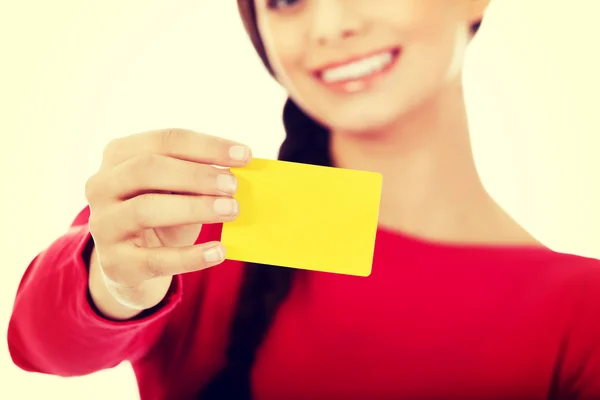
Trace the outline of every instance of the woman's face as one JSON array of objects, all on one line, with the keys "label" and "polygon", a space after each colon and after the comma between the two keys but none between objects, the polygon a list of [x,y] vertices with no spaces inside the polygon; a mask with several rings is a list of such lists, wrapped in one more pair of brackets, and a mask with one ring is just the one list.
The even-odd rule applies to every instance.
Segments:
[{"label": "woman's face", "polygon": [[393,124],[449,85],[460,83],[464,54],[471,37],[470,26],[480,18],[488,0],[254,0],[257,13],[258,25],[269,59],[278,79],[289,92],[290,96],[309,114],[329,128],[347,132],[360,132],[377,131]]}]

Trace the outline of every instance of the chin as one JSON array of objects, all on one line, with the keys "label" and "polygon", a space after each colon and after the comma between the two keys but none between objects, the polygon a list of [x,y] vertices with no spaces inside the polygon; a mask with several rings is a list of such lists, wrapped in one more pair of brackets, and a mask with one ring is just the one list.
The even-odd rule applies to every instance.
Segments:
[{"label": "chin", "polygon": [[334,113],[329,114],[329,118],[324,118],[331,130],[344,134],[362,136],[376,136],[384,133],[390,130],[397,122],[402,114],[401,110],[391,110],[384,107],[377,107],[371,106],[369,110],[364,108],[360,109],[356,109],[338,110]]}]

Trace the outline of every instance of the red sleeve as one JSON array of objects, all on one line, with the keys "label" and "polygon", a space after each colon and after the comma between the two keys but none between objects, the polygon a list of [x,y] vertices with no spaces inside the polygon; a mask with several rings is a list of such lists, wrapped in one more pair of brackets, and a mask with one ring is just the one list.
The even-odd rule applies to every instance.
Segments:
[{"label": "red sleeve", "polygon": [[88,295],[88,270],[82,255],[91,239],[88,227],[89,209],[85,208],[76,218],[69,231],[33,260],[26,271],[19,286],[8,330],[8,346],[13,362],[23,370],[62,376],[79,376],[114,367],[124,361],[134,361],[144,356],[158,339],[167,322],[168,314],[181,300],[181,277],[174,279],[172,288],[161,305],[136,319],[124,322],[111,321],[101,317],[94,309]]},{"label": "red sleeve", "polygon": [[580,292],[576,294],[580,305],[574,312],[572,316],[572,323],[565,339],[563,346],[559,384],[559,399],[586,400],[595,400],[600,399],[600,263],[595,260],[591,261],[591,273],[585,275]]}]

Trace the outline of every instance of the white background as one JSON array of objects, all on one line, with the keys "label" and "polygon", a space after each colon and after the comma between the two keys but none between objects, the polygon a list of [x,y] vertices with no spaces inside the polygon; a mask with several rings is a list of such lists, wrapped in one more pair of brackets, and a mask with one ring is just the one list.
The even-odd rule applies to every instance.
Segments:
[{"label": "white background", "polygon": [[[155,128],[184,127],[221,135],[250,144],[257,156],[274,158],[283,133],[279,114],[285,95],[263,70],[240,25],[234,1],[212,0],[0,0],[0,141],[2,203],[0,321],[5,332],[18,282],[29,261],[63,232],[84,204],[83,184],[97,168],[104,143],[114,137]],[[600,87],[598,49],[600,0],[494,0],[483,29],[470,50],[465,76],[477,163],[488,189],[530,232],[555,249],[600,258],[600,160],[596,160],[600,148],[598,112]],[[4,339],[0,348],[0,398],[9,400],[60,397],[66,399],[136,399],[138,393],[128,364],[86,377],[67,379],[24,373],[12,365]]]}]

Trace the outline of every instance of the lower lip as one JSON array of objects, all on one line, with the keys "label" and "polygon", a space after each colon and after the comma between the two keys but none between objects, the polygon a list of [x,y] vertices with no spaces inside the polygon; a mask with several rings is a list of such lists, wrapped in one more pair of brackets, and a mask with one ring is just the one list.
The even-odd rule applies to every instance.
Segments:
[{"label": "lower lip", "polygon": [[401,53],[400,49],[394,49],[392,52],[392,61],[382,69],[369,75],[356,79],[333,82],[325,82],[319,74],[315,74],[316,79],[323,85],[329,89],[335,92],[348,94],[349,93],[355,93],[364,91],[372,87],[389,74],[390,72],[396,65]]}]

